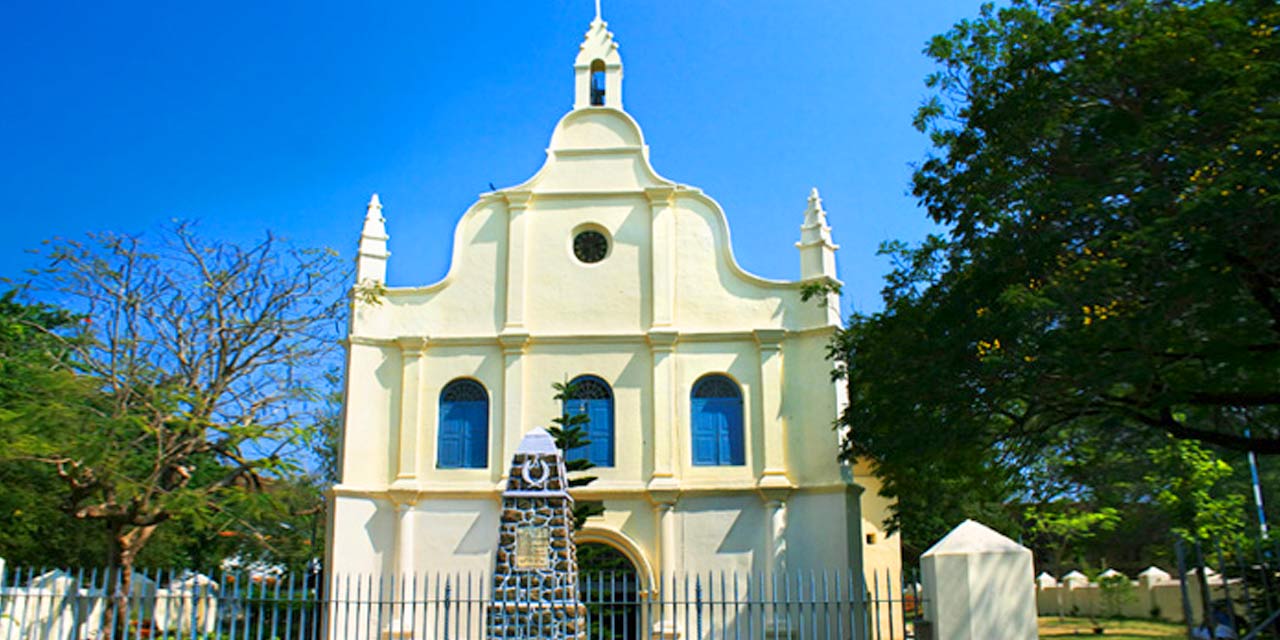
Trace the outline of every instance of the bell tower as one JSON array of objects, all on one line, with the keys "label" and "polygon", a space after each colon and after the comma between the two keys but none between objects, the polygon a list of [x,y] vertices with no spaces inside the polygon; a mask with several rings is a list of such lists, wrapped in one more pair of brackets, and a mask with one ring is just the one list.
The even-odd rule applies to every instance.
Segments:
[{"label": "bell tower", "polygon": [[622,110],[622,82],[623,70],[617,44],[600,15],[599,3],[597,3],[596,16],[585,35],[575,62],[575,96],[574,109],[597,107],[607,107]]}]

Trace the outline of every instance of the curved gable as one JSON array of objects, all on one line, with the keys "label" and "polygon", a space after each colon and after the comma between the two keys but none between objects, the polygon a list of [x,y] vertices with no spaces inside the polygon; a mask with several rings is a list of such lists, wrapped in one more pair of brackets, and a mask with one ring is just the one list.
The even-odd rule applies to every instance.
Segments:
[{"label": "curved gable", "polygon": [[551,152],[570,150],[598,150],[624,148],[644,148],[643,134],[637,123],[624,112],[615,109],[598,107],[574,110],[565,115],[554,129],[549,148]]},{"label": "curved gable", "polygon": [[[494,335],[514,327],[523,331],[565,334],[642,333],[657,325],[697,331],[755,330],[761,328],[804,329],[839,323],[838,314],[798,300],[803,281],[772,280],[747,273],[733,257],[728,220],[719,204],[696,188],[662,177],[651,165],[643,132],[635,120],[620,107],[622,62],[612,36],[600,21],[589,29],[575,64],[576,107],[561,118],[552,131],[545,162],[531,178],[521,184],[484,194],[462,217],[456,228],[449,271],[443,279],[428,286],[390,289],[388,295],[394,319],[381,318],[385,330],[436,335]],[[805,278],[834,277],[833,246],[815,193],[801,233],[801,262]],[[607,258],[587,265],[574,257],[573,238],[588,227],[608,238]],[[386,315],[370,310],[365,315]]]}]

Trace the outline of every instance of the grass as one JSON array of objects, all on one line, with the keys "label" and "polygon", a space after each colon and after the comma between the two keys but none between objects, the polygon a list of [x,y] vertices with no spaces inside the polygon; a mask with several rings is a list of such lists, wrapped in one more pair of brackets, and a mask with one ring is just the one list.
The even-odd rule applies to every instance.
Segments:
[{"label": "grass", "polygon": [[[1185,627],[1179,624],[1149,620],[1129,619],[1105,619],[1100,621],[1105,630],[1101,637],[1113,640],[1143,640],[1160,639],[1164,640],[1185,638]],[[1096,637],[1093,631],[1093,625],[1089,619],[1068,617],[1060,620],[1055,616],[1045,616],[1038,619],[1039,633],[1041,638],[1061,638],[1079,636],[1089,636]]]}]

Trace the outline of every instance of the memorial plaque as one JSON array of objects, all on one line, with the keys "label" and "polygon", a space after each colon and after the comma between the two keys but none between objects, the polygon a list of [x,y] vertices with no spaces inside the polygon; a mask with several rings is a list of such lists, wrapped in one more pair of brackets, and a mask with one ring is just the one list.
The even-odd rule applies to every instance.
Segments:
[{"label": "memorial plaque", "polygon": [[519,571],[538,570],[544,570],[550,568],[550,555],[549,530],[544,527],[519,527],[516,531],[516,556],[515,569]]}]

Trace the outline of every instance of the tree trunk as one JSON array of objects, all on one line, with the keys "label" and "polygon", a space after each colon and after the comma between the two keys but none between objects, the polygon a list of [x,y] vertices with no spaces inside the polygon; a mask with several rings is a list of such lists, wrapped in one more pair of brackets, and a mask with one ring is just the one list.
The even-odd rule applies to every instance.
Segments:
[{"label": "tree trunk", "polygon": [[129,638],[129,621],[124,617],[128,611],[137,611],[139,618],[138,625],[145,623],[141,618],[141,608],[128,606],[132,591],[132,582],[134,567],[138,554],[155,531],[156,525],[137,527],[119,524],[112,527],[109,565],[117,568],[109,575],[108,593],[110,597],[110,608],[107,618],[106,632],[108,638],[120,637]]},{"label": "tree trunk", "polygon": [[1063,574],[1063,566],[1062,557],[1063,553],[1058,553],[1055,557],[1055,568],[1057,575],[1057,587],[1055,590],[1058,618],[1059,622],[1063,622],[1065,618],[1063,608],[1063,592],[1065,589],[1065,584],[1061,582]]}]

